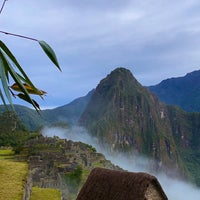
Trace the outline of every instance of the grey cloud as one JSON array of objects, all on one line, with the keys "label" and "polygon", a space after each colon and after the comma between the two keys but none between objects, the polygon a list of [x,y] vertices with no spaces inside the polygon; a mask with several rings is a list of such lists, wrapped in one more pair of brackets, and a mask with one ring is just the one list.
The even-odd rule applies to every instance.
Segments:
[{"label": "grey cloud", "polygon": [[[18,39],[14,39],[7,36],[3,37],[8,45],[16,54],[20,61],[39,86],[47,88],[49,94],[57,94],[53,98],[58,99],[60,105],[61,99],[69,99],[73,100],[74,96],[79,96],[95,87],[98,82],[107,74],[116,67],[121,66],[129,68],[140,82],[145,85],[155,84],[165,78],[181,75],[199,68],[200,59],[199,54],[200,50],[199,45],[200,41],[199,36],[200,31],[199,24],[200,15],[198,11],[200,4],[198,0],[184,1],[178,0],[174,2],[160,0],[156,1],[150,0],[145,1],[127,0],[123,1],[119,0],[113,1],[104,0],[100,1],[86,0],[79,0],[75,1],[67,0],[51,1],[47,0],[39,1],[30,1],[23,0],[19,1],[7,1],[5,9],[0,19],[2,29],[13,32],[30,36],[47,41],[53,48],[56,52],[63,69],[62,76],[56,75],[54,70],[52,73],[52,65],[44,55],[38,46],[29,41]],[[48,71],[48,79],[44,77],[46,68]],[[61,81],[64,87],[58,87]],[[37,71],[32,69],[37,67]],[[63,93],[63,88],[67,91]],[[63,104],[68,103],[63,100]]]}]

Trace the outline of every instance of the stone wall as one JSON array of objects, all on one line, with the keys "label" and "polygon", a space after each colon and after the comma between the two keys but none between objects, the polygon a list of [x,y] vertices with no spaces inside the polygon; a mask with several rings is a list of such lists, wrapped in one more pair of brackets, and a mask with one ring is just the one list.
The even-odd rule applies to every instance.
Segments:
[{"label": "stone wall", "polygon": [[31,193],[32,189],[32,176],[29,174],[26,181],[24,185],[24,189],[23,200],[30,200]]}]

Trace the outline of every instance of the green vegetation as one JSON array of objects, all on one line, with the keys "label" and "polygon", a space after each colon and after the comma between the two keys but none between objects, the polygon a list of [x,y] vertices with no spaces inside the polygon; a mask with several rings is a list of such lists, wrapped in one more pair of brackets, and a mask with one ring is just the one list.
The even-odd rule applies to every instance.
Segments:
[{"label": "green vegetation", "polygon": [[69,192],[69,196],[67,197],[71,200],[75,200],[77,196],[78,192],[85,182],[87,178],[90,173],[91,169],[86,167],[85,168],[79,165],[79,166],[76,167],[72,172],[65,174],[65,181],[67,185]]},{"label": "green vegetation", "polygon": [[32,187],[32,191],[30,200],[60,200],[61,198],[61,192],[59,190],[50,188],[44,188]]},{"label": "green vegetation", "polygon": [[85,182],[88,177],[90,173],[92,168],[97,167],[105,167],[102,161],[100,161],[92,164],[91,168],[87,167],[83,167],[80,165],[77,166],[72,172],[65,174],[65,181],[67,185],[67,187],[69,191],[69,199],[71,200],[75,200],[77,196],[78,192],[81,188]]},{"label": "green vegetation", "polygon": [[23,143],[29,137],[29,133],[26,130],[24,126],[18,118],[13,112],[5,112],[1,115],[0,116],[0,146],[10,146],[15,147]]},{"label": "green vegetation", "polygon": [[31,133],[27,131],[25,127],[14,112],[9,111],[2,113],[0,116],[0,146],[5,147],[12,147],[15,152],[15,153],[19,153],[21,149],[25,142],[40,135],[39,133]]},{"label": "green vegetation", "polygon": [[3,159],[13,159],[14,152],[13,151],[11,148],[4,148],[6,149],[1,149],[0,152],[0,157],[1,161]]},{"label": "green vegetation", "polygon": [[72,172],[66,173],[65,178],[65,180],[67,184],[69,187],[70,192],[73,193],[77,193],[77,192],[79,188],[81,183],[83,170],[82,166],[78,165]]},{"label": "green vegetation", "polygon": [[0,150],[0,183],[1,181],[0,188],[0,200],[21,200],[23,195],[23,189],[24,181],[26,178],[28,171],[28,167],[27,163],[23,162],[16,162],[13,160],[13,156],[14,152],[12,150],[8,149],[4,150]]},{"label": "green vegetation", "polygon": [[199,188],[200,186],[200,167],[199,169],[200,163],[200,159],[199,154],[200,156],[199,152],[200,153],[199,151],[197,151],[194,153],[193,151],[189,150],[182,149],[181,152],[186,170],[190,180],[191,181],[197,185]]},{"label": "green vegetation", "polygon": [[84,143],[83,144],[93,152],[96,153],[97,152],[95,147],[94,147],[91,145]]}]

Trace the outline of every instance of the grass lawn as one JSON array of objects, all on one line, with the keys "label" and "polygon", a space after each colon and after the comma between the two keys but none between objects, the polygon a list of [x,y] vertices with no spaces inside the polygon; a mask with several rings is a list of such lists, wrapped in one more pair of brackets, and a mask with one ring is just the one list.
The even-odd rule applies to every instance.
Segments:
[{"label": "grass lawn", "polygon": [[30,200],[60,200],[61,198],[61,193],[60,191],[56,189],[44,188],[33,187],[32,190],[32,192]]},{"label": "grass lawn", "polygon": [[0,150],[0,200],[21,200],[23,195],[23,188],[24,180],[26,180],[26,178],[28,171],[28,164],[24,162],[15,162],[13,159],[13,154],[12,150]]}]

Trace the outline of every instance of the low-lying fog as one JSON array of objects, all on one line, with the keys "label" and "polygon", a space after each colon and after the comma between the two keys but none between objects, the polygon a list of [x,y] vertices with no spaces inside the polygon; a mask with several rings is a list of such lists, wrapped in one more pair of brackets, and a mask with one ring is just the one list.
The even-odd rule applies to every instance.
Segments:
[{"label": "low-lying fog", "polygon": [[[91,145],[95,147],[97,151],[104,154],[106,158],[106,159],[110,160],[113,164],[117,165],[126,170],[134,172],[145,172],[153,174],[152,173],[152,171],[150,172],[149,167],[152,162],[148,159],[142,156],[137,155],[131,161],[130,157],[129,157],[124,154],[116,154],[112,155],[105,150],[107,149],[102,149],[99,144],[98,146],[98,141],[96,138],[92,138],[87,132],[86,130],[80,127],[73,127],[72,129],[68,130],[55,127],[57,128],[44,128],[43,131],[43,135],[53,137],[53,136],[57,136],[61,138],[63,138],[74,141],[80,141]],[[196,199],[200,199],[200,189],[189,183],[184,182],[180,180],[169,177],[163,173],[157,174],[153,173],[157,178],[159,181],[169,200],[181,200]]]}]

